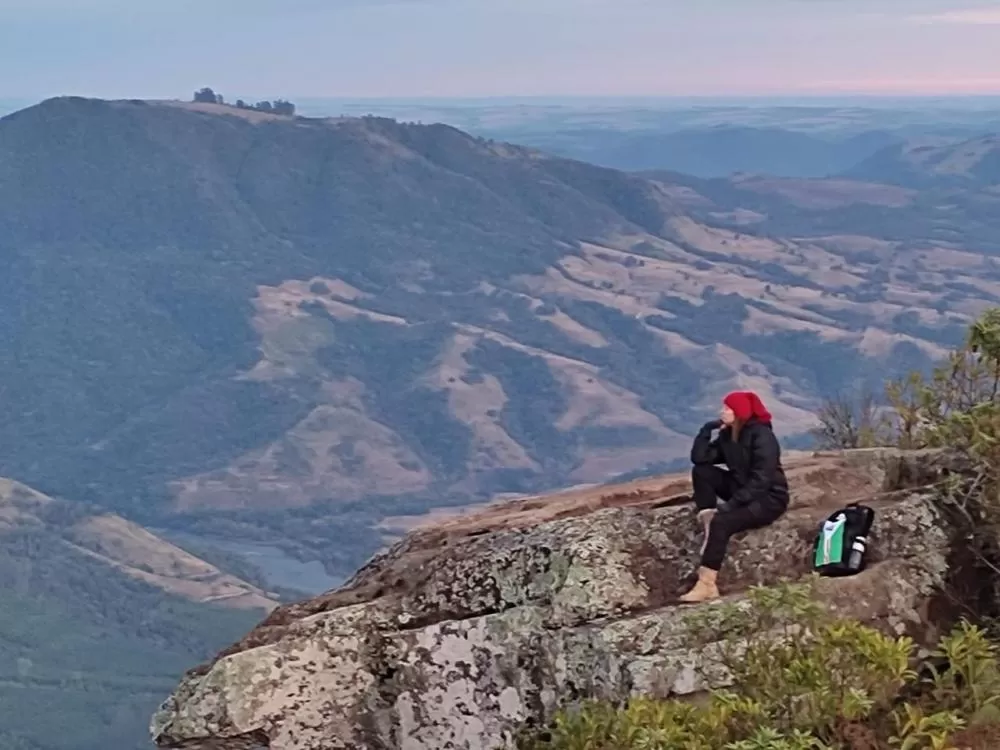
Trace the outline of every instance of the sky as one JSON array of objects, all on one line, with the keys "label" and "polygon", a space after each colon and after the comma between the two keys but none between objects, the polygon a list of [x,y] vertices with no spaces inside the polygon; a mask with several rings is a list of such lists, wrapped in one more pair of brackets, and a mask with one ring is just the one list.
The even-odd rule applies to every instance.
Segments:
[{"label": "sky", "polygon": [[0,98],[38,98],[67,94],[113,98],[189,98],[194,89],[209,85],[230,99],[261,97],[719,96],[842,94],[1000,94],[1000,3],[935,0],[0,0]]}]

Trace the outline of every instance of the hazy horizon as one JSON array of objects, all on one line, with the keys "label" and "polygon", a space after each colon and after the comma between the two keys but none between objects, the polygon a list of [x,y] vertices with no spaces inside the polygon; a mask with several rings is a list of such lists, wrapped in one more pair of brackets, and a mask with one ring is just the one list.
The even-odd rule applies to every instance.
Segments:
[{"label": "hazy horizon", "polygon": [[1000,9],[994,4],[935,0],[781,0],[715,0],[711,6],[673,0],[508,0],[502,5],[470,0],[220,0],[209,2],[148,0],[139,8],[123,0],[0,0],[0,71],[0,98],[39,99],[65,94],[111,98],[175,98],[205,84],[234,96],[247,95],[350,99],[435,99],[513,97],[719,97],[728,98],[979,94],[1000,95]]},{"label": "hazy horizon", "polygon": [[[888,95],[874,94],[704,95],[558,95],[510,95],[398,96],[382,95],[360,96],[329,96],[306,93],[290,97],[297,103],[371,103],[414,105],[455,105],[478,106],[501,105],[558,106],[649,106],[655,108],[725,107],[729,106],[796,107],[862,106],[868,108],[895,108],[913,106],[923,109],[936,107],[955,108],[1000,108],[1000,93],[966,94],[906,94]],[[114,100],[169,100],[188,101],[196,91],[206,85],[225,96],[225,101],[230,104],[239,98],[250,101],[290,95],[279,92],[238,90],[234,93],[206,81],[196,82],[169,95],[151,96],[139,94],[129,96],[105,96],[68,91],[33,95],[8,96],[0,90],[0,105],[30,106],[51,98],[74,97]]]}]

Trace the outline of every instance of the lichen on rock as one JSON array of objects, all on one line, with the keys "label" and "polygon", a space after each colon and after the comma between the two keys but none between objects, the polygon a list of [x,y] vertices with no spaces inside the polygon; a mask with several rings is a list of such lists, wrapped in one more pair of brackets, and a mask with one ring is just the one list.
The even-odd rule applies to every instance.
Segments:
[{"label": "lichen on rock", "polygon": [[[697,668],[701,653],[685,639],[685,609],[675,602],[694,572],[700,539],[691,506],[661,507],[663,497],[685,491],[686,477],[665,477],[659,493],[606,493],[600,503],[553,499],[551,507],[534,499],[535,516],[516,501],[441,527],[419,530],[367,565],[341,589],[305,603],[283,607],[213,663],[192,671],[153,719],[152,734],[159,747],[207,750],[362,750],[492,749],[506,747],[521,725],[548,721],[559,707],[584,698],[620,700],[631,695],[684,695],[707,689]],[[823,580],[819,588],[832,610],[929,644],[945,625],[947,607],[938,606],[954,581],[961,535],[940,510],[933,484],[949,463],[942,453],[871,450],[798,456],[787,462],[794,504],[778,524],[735,538],[720,578],[723,594],[737,599],[749,586],[799,578],[809,571],[811,547],[820,519],[850,500],[863,499],[877,509],[870,568],[855,577]]]}]

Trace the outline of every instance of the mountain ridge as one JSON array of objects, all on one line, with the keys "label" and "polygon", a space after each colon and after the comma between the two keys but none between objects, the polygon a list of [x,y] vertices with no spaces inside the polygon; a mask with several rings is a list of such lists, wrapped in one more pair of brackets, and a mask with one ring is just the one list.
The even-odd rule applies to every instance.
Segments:
[{"label": "mountain ridge", "polygon": [[887,146],[845,172],[845,176],[864,179],[874,176],[888,182],[919,187],[969,185],[988,186],[1000,183],[1000,135],[990,134],[961,140],[947,139],[923,139]]}]

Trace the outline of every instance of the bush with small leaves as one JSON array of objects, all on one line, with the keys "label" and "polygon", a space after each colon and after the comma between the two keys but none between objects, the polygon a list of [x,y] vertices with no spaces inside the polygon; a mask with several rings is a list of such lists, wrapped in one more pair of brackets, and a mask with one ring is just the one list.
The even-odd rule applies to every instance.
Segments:
[{"label": "bush with small leaves", "polygon": [[1000,723],[1000,674],[997,646],[988,639],[985,630],[964,620],[951,633],[943,638],[933,656],[938,661],[942,661],[948,666],[943,669],[934,668],[933,663],[928,665],[929,673],[927,695],[930,703],[938,708],[954,711],[967,718],[972,726],[984,723],[995,724]]},{"label": "bush with small leaves", "polygon": [[892,638],[859,622],[831,617],[815,596],[816,577],[806,583],[751,588],[746,601],[705,608],[688,621],[692,642],[703,654],[702,674],[709,684],[727,678],[732,690],[755,701],[763,709],[767,725],[783,732],[807,731],[825,741],[836,741],[844,725],[866,719],[876,712],[888,710],[901,688],[918,678],[911,665],[915,647],[910,638]]},{"label": "bush with small leaves", "polygon": [[746,737],[752,738],[756,729],[765,718],[757,703],[725,691],[714,694],[707,705],[640,697],[631,700],[620,710],[607,703],[588,702],[576,709],[561,713],[543,738],[528,739],[520,745],[525,750],[670,750],[677,747],[686,750],[715,750]]},{"label": "bush with small leaves", "polygon": [[829,746],[810,734],[797,730],[786,736],[780,732],[768,727],[758,729],[750,738],[727,744],[723,750],[832,750]]},{"label": "bush with small leaves", "polygon": [[927,716],[919,705],[905,704],[899,708],[892,713],[898,732],[889,738],[888,743],[893,750],[955,750],[950,741],[951,736],[966,725],[964,720],[952,711],[939,711]]},{"label": "bush with small leaves", "polygon": [[921,679],[916,668],[914,643],[907,637],[891,637],[858,622],[832,617],[816,597],[816,577],[805,582],[752,589],[745,601],[715,605],[690,614],[687,624],[690,646],[702,655],[701,674],[708,684],[726,682],[728,688],[714,691],[702,702],[635,697],[619,707],[605,702],[588,702],[560,713],[547,731],[519,741],[521,750],[856,750],[860,748],[903,750],[954,750],[951,737],[966,727],[1000,723],[1000,674],[996,649],[982,629],[964,621],[942,640],[932,657],[940,666]]}]

